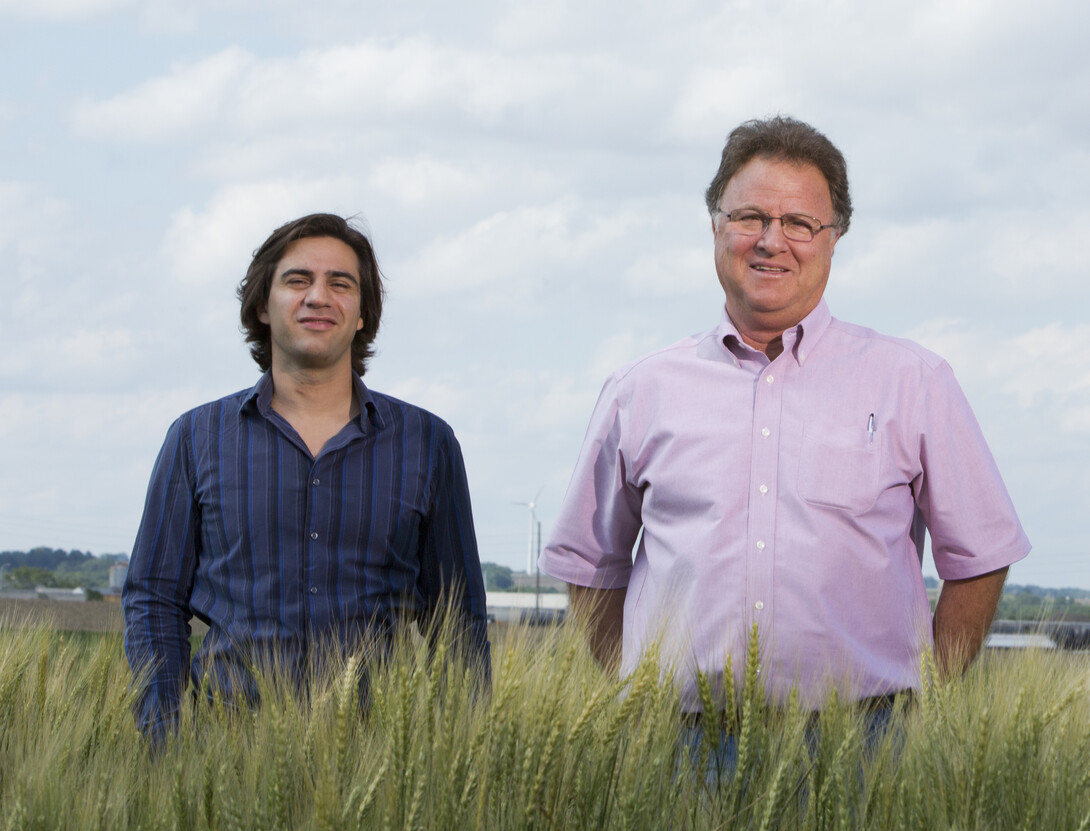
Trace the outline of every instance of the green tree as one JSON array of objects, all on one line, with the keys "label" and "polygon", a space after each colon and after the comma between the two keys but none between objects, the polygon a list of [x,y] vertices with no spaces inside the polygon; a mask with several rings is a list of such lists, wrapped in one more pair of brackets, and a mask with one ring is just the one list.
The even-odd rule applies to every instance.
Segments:
[{"label": "green tree", "polygon": [[508,567],[489,562],[481,563],[481,566],[486,590],[502,591],[511,589],[514,584],[512,576],[512,570]]},{"label": "green tree", "polygon": [[58,580],[54,573],[48,569],[30,566],[18,566],[10,570],[6,576],[6,583],[16,589],[33,589],[38,586],[49,587],[75,587]]}]

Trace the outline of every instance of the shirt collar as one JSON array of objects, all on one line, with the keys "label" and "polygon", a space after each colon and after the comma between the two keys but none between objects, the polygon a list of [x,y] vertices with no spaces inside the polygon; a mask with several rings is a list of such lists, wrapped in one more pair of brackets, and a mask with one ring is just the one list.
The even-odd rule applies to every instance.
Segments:
[{"label": "shirt collar", "polygon": [[[795,326],[785,330],[782,336],[784,353],[792,355],[799,365],[804,364],[807,357],[830,324],[832,316],[823,297],[814,309]],[[717,332],[717,338],[737,363],[733,349],[740,349],[757,354],[757,350],[753,349],[744,342],[724,306]]]},{"label": "shirt collar", "polygon": [[[271,404],[273,385],[271,371],[266,371],[254,386],[242,398],[239,408],[240,417],[245,413],[257,413],[267,418],[272,411]],[[380,429],[383,423],[372,394],[358,374],[352,374],[354,392],[360,405],[360,412],[357,419],[360,430],[366,433],[370,422]]]}]

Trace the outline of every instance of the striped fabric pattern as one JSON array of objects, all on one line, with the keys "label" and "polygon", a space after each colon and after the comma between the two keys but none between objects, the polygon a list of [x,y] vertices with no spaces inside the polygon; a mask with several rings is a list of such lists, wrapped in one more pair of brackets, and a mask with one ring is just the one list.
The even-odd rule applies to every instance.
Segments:
[{"label": "striped fabric pattern", "polygon": [[[489,671],[485,599],[464,464],[457,440],[448,424],[425,410],[367,389],[360,378],[354,379],[361,412],[313,457],[298,434],[271,406],[272,380],[268,373],[254,387],[194,409],[173,423],[155,465],[124,591],[127,654],[134,670],[150,669],[137,716],[141,729],[153,731],[172,721],[187,679],[199,688],[207,672],[223,687],[260,656],[271,657],[304,678],[317,639],[350,647],[369,637],[384,642],[399,620],[424,619],[453,603],[465,624],[468,650]],[[209,632],[191,663],[188,620],[193,616],[209,624]]]}]

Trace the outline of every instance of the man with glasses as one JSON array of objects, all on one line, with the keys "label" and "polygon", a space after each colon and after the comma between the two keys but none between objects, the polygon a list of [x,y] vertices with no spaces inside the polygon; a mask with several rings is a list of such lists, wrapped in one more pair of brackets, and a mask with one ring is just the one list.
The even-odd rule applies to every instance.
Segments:
[{"label": "man with glasses", "polygon": [[[784,701],[795,688],[804,707],[818,709],[836,688],[840,699],[874,704],[920,685],[920,655],[933,644],[940,671],[958,673],[974,658],[990,623],[1010,564],[1026,556],[1030,547],[975,418],[947,363],[918,345],[833,319],[823,298],[835,247],[848,229],[852,211],[844,157],[823,134],[795,119],[780,117],[744,123],[731,133],[706,198],[714,239],[714,262],[726,299],[719,326],[642,358],[610,376],[599,399],[562,509],[540,563],[544,571],[569,583],[572,604],[600,661],[630,671],[652,642],[682,684],[683,707],[698,712],[697,668],[719,683],[728,664],[741,683],[749,635],[755,626],[760,642],[759,678],[773,699]],[[921,571],[926,527],[936,568],[945,582],[932,617]]]}]

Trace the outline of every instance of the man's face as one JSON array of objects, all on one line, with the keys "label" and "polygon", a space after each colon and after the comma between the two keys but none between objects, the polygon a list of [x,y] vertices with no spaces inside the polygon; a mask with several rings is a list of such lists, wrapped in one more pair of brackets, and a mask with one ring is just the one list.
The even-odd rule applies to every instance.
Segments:
[{"label": "man's face", "polygon": [[[820,301],[828,279],[833,251],[837,237],[835,228],[821,231],[809,243],[785,239],[779,221],[772,221],[762,234],[744,235],[733,230],[733,224],[720,214],[713,219],[716,270],[726,296],[726,309],[746,342],[758,348],[803,319]],[[823,224],[833,223],[832,202],[827,182],[819,170],[811,165],[756,157],[748,162],[728,181],[718,206],[726,213],[745,208],[756,208],[771,216],[795,213],[817,218]]]},{"label": "man's face", "polygon": [[311,237],[297,240],[289,245],[275,268],[266,305],[258,317],[271,328],[272,368],[282,371],[331,368],[343,364],[351,368],[351,345],[354,335],[363,325],[360,313],[360,280],[358,259],[352,248],[340,240],[329,237]]}]

